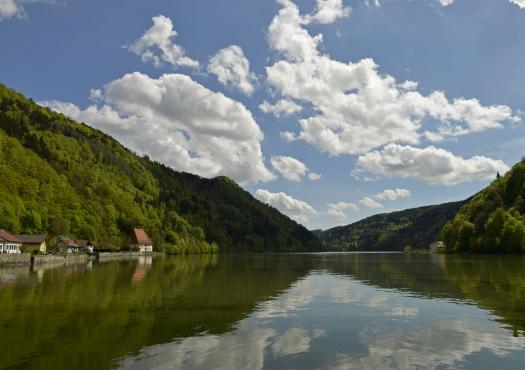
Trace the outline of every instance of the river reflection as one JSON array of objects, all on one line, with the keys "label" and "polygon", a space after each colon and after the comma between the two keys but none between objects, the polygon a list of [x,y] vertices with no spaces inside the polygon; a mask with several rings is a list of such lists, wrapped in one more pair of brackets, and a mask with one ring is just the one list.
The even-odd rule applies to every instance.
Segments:
[{"label": "river reflection", "polygon": [[380,369],[523,369],[525,365],[525,340],[523,336],[525,308],[525,260],[520,256],[461,257],[390,254],[301,254],[297,255],[214,256],[196,256],[115,262],[93,265],[91,269],[56,269],[45,271],[40,278],[23,278],[0,287],[1,334],[0,347],[10,349],[0,355],[0,368],[87,369]]}]

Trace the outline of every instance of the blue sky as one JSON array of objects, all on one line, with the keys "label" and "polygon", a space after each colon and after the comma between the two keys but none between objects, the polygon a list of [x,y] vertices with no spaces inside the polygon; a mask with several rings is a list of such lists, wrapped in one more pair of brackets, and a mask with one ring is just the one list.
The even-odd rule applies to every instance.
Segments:
[{"label": "blue sky", "polygon": [[[334,0],[240,0],[116,1],[82,0],[40,1],[0,0],[0,81],[37,101],[108,132],[138,153],[146,154],[175,168],[209,177],[224,174],[232,177],[260,199],[271,204],[312,228],[324,228],[349,223],[376,213],[463,199],[485,187],[498,171],[503,172],[525,154],[525,132],[522,116],[525,106],[525,0],[394,1]],[[278,112],[277,102],[290,109]]]}]

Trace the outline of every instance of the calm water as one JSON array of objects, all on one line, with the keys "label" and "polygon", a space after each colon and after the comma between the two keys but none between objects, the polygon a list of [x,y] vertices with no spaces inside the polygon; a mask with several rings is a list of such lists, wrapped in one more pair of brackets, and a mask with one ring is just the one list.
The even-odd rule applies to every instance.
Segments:
[{"label": "calm water", "polygon": [[0,269],[0,369],[371,369],[525,369],[525,256],[470,256],[466,257],[389,254],[317,254],[313,255],[195,256],[135,260],[33,271],[26,269]]}]

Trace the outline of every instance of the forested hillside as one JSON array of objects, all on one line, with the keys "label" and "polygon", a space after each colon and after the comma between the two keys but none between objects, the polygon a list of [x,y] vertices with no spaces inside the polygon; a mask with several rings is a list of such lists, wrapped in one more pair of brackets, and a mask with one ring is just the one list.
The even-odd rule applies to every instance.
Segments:
[{"label": "forested hillside", "polygon": [[228,178],[204,179],[194,175],[176,172],[145,157],[137,156],[106,134],[36,104],[22,95],[0,84],[0,171],[2,178],[0,185],[0,227],[18,233],[33,233],[68,234],[73,237],[121,245],[132,227],[144,227],[159,248],[205,251],[213,250],[216,242],[222,251],[278,251],[317,250],[321,248],[318,239],[302,226],[270,207],[259,202]]},{"label": "forested hillside", "polygon": [[445,204],[422,207],[396,212],[376,215],[346,226],[342,226],[323,231],[320,236],[325,248],[332,250],[364,250],[387,251],[402,251],[407,244],[416,249],[426,248],[431,243],[438,240],[441,229],[456,213],[465,202],[454,202]]},{"label": "forested hillside", "polygon": [[497,179],[488,187],[474,197],[465,205],[461,209],[455,217],[443,228],[442,237],[446,244],[449,252],[506,253],[525,252],[525,159],[518,163],[504,176]]}]

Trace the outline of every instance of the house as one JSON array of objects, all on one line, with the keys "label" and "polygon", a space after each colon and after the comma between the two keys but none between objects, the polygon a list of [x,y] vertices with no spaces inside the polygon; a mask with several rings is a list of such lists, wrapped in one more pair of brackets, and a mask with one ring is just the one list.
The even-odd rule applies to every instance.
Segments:
[{"label": "house", "polygon": [[95,244],[91,241],[87,240],[70,240],[67,244],[67,252],[70,253],[93,253],[94,245]]},{"label": "house", "polygon": [[131,250],[137,250],[144,253],[153,253],[153,243],[149,237],[143,229],[139,228],[134,228],[131,233],[129,239],[129,246]]},{"label": "house", "polygon": [[28,253],[39,252],[45,253],[47,249],[46,241],[47,235],[35,235],[21,234],[17,234],[16,237],[21,240],[22,244],[22,248]]},{"label": "house", "polygon": [[89,254],[93,253],[95,245],[93,241],[87,240],[80,240],[70,239],[68,236],[62,235],[58,237],[57,245],[60,253],[89,253]]},{"label": "house", "polygon": [[4,230],[0,229],[0,254],[17,254],[22,253],[20,249],[22,245],[22,241],[14,235],[9,233]]}]

